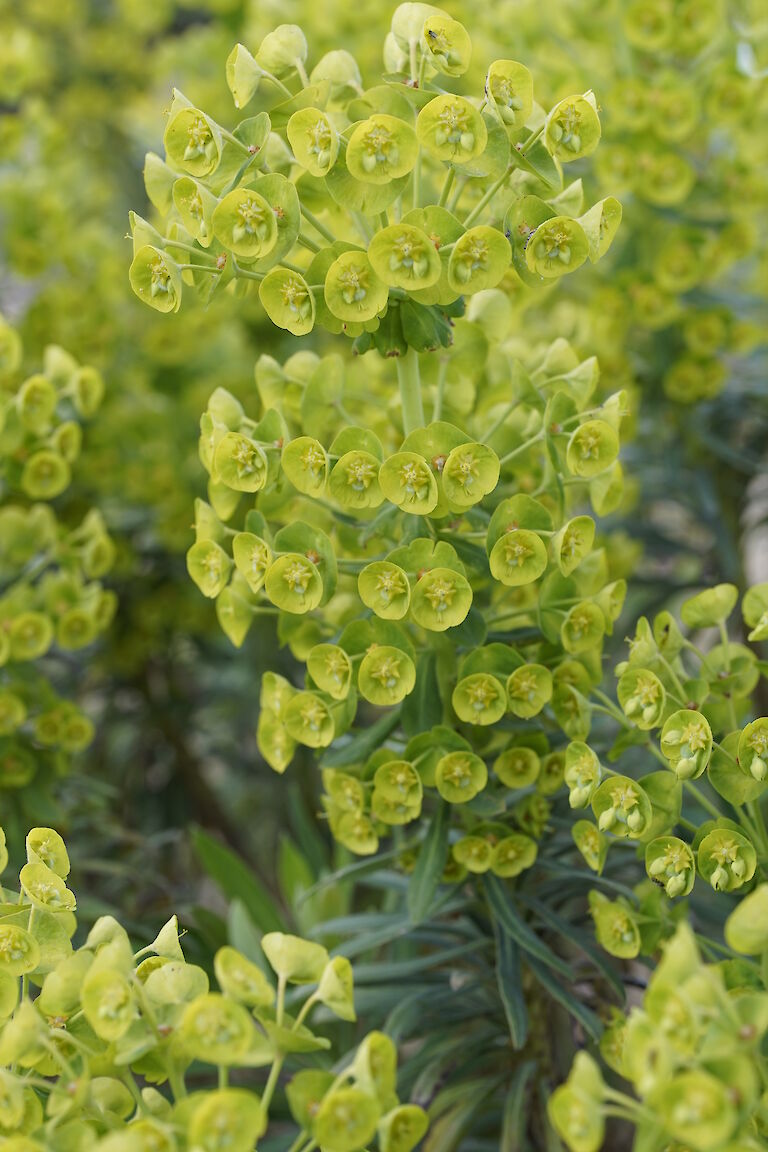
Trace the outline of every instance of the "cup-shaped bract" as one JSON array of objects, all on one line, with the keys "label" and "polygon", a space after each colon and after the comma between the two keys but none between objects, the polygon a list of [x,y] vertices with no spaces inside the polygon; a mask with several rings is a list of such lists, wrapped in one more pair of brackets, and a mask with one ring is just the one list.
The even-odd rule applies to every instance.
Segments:
[{"label": "cup-shaped bract", "polygon": [[594,890],[590,892],[590,910],[595,926],[595,932],[598,942],[609,954],[621,959],[632,959],[639,954],[641,946],[641,936],[634,910],[626,899],[621,897],[616,900],[611,900]]},{"label": "cup-shaped bract", "polygon": [[411,592],[407,574],[400,566],[385,560],[373,562],[365,566],[358,576],[358,590],[362,603],[382,619],[400,620],[405,616],[409,609]]},{"label": "cup-shaped bract", "polygon": [[504,277],[510,264],[511,252],[509,242],[502,232],[486,225],[477,225],[466,231],[455,243],[451,252],[448,265],[448,284],[459,295],[468,295],[496,287]]},{"label": "cup-shaped bract", "polygon": [[459,76],[464,74],[470,66],[472,46],[468,32],[462,24],[444,13],[436,13],[427,17],[424,24],[422,34],[422,50],[426,52],[427,59],[439,72],[452,76]]},{"label": "cup-shaped bract", "polygon": [[418,154],[418,141],[413,128],[403,120],[391,115],[378,112],[356,124],[350,134],[346,150],[346,162],[349,173],[356,179],[368,184],[383,185],[407,175],[414,167]]},{"label": "cup-shaped bract", "polygon": [[572,834],[575,845],[590,869],[599,874],[601,873],[606,859],[608,847],[607,839],[590,820],[579,820],[573,825]]},{"label": "cup-shaped bract", "polygon": [[452,706],[459,719],[467,723],[479,725],[488,725],[496,723],[507,711],[507,697],[503,682],[491,673],[478,672],[461,677],[452,692]]},{"label": "cup-shaped bract", "polygon": [[617,233],[622,217],[622,204],[613,196],[602,199],[579,218],[579,222],[587,238],[589,249],[588,253],[590,261],[594,263],[604,256],[610,247]]},{"label": "cup-shaped bract", "polygon": [[525,124],[533,109],[533,76],[525,65],[512,60],[501,59],[493,62],[488,69],[485,85],[486,95],[490,104],[505,125],[512,129],[521,127]]},{"label": "cup-shaped bract", "polygon": [[71,483],[71,471],[66,459],[60,452],[46,448],[42,448],[29,455],[24,464],[20,480],[21,489],[33,500],[51,500],[62,493]]},{"label": "cup-shaped bract", "polygon": [[255,190],[247,188],[237,188],[226,194],[219,202],[213,214],[212,225],[216,239],[227,249],[246,261],[251,261],[267,255],[277,245],[278,233],[275,213],[266,199]]},{"label": "cup-shaped bract", "polygon": [[173,202],[188,232],[205,248],[209,247],[213,239],[213,214],[218,203],[217,198],[200,182],[186,176],[175,181],[172,192]]},{"label": "cup-shaped bract", "polygon": [[496,775],[507,788],[518,789],[528,787],[536,781],[539,775],[541,767],[540,757],[534,749],[523,745],[515,746],[513,745],[502,752],[493,763],[493,769]]},{"label": "cup-shaped bract", "polygon": [[528,719],[538,714],[551,699],[553,690],[553,683],[551,671],[541,664],[527,663],[514,670],[507,678],[506,687],[509,709],[515,715],[524,719]]},{"label": "cup-shaped bract", "polygon": [[749,627],[750,631],[747,638],[752,642],[768,639],[768,582],[752,586],[745,594],[742,603],[742,612],[745,624]]},{"label": "cup-shaped bract", "polygon": [[437,481],[434,474],[426,460],[417,453],[408,451],[399,451],[386,459],[379,469],[379,483],[385,498],[404,511],[416,515],[427,515],[437,507],[439,497]]},{"label": "cup-shaped bract", "polygon": [[226,995],[250,1008],[271,1006],[275,999],[275,992],[262,970],[233,947],[224,945],[216,953],[214,959],[214,968],[218,985]]},{"label": "cup-shaped bract", "polygon": [[601,134],[601,126],[595,98],[591,91],[582,95],[570,96],[560,101],[552,108],[547,117],[544,130],[544,141],[547,148],[554,157],[564,163],[576,160],[590,154],[597,148]]},{"label": "cup-shaped bract", "polygon": [[421,229],[406,222],[381,228],[374,236],[368,248],[368,255],[375,272],[385,284],[409,291],[429,288],[439,280],[441,275],[441,262],[434,241]]},{"label": "cup-shaped bract", "polygon": [[285,726],[290,736],[299,743],[311,748],[327,747],[333,740],[335,733],[335,723],[330,707],[319,693],[304,690],[292,697],[285,710],[284,719]]},{"label": "cup-shaped bract", "polygon": [[388,645],[375,645],[366,652],[360,664],[358,672],[358,687],[362,696],[371,703],[381,706],[393,705],[404,699],[414,688],[416,677],[415,666],[410,656],[401,649]]},{"label": "cup-shaped bract", "polygon": [[485,763],[479,756],[470,752],[457,751],[448,753],[438,761],[435,772],[435,784],[440,795],[451,804],[462,804],[468,802],[484,789],[487,782],[487,769]]},{"label": "cup-shaped bract", "polygon": [[530,272],[546,279],[554,279],[576,270],[588,259],[590,242],[580,222],[568,216],[553,216],[537,226],[525,245],[525,262]]},{"label": "cup-shaped bract", "polygon": [[329,115],[318,108],[303,108],[294,113],[288,122],[286,132],[297,162],[316,178],[324,177],[337,160],[340,146],[339,135]]},{"label": "cup-shaped bract", "polygon": [[221,130],[203,111],[191,106],[179,106],[184,98],[175,92],[173,105],[164,133],[164,144],[167,156],[175,167],[198,179],[209,177],[219,166],[223,145]]},{"label": "cup-shaped bract", "polygon": [[579,425],[570,436],[566,452],[566,459],[569,470],[578,477],[589,479],[602,472],[613,464],[619,452],[619,439],[615,430],[607,421],[600,419],[590,419]]},{"label": "cup-shaped bract", "polygon": [[136,252],[129,270],[129,280],[134,293],[146,304],[160,312],[177,312],[181,305],[182,291],[182,280],[181,271],[175,261],[165,252],[150,245],[145,245]]},{"label": "cup-shaped bract", "polygon": [[725,927],[725,938],[727,943],[733,950],[742,954],[758,956],[768,948],[768,884],[762,883],[745,896],[728,917]]},{"label": "cup-shaped bract", "polygon": [[551,550],[562,574],[569,577],[585,557],[591,552],[595,536],[595,522],[590,516],[582,515],[567,521],[552,539]]},{"label": "cup-shaped bract", "polygon": [[246,581],[251,591],[255,593],[259,592],[263,586],[268,568],[274,559],[269,545],[259,536],[253,532],[238,532],[232,539],[232,550],[235,565]]},{"label": "cup-shaped bract", "polygon": [[377,792],[390,802],[411,805],[420,804],[423,793],[423,787],[421,778],[417,770],[408,760],[394,759],[381,764],[376,770],[374,777],[374,786]]},{"label": "cup-shaped bract", "polygon": [[16,392],[15,405],[21,422],[27,430],[39,436],[45,435],[49,431],[56,408],[58,399],[56,389],[51,381],[46,375],[39,373],[27,378]]},{"label": "cup-shaped bract", "polygon": [[267,1117],[256,1094],[243,1088],[222,1088],[209,1092],[193,1107],[187,1128],[187,1135],[190,1146],[212,1152],[224,1148],[246,1152],[254,1146],[256,1140],[267,1130]]},{"label": "cup-shaped bract", "polygon": [[236,109],[243,108],[255,95],[264,76],[264,71],[247,48],[242,43],[237,43],[231,51],[227,59],[225,67],[226,81],[232,95]]},{"label": "cup-shaped bract", "polygon": [[694,854],[689,845],[676,836],[662,836],[653,840],[646,846],[645,857],[646,870],[650,878],[663,886],[668,897],[673,898],[688,895],[693,887],[696,871]]},{"label": "cup-shaped bract", "polygon": [[419,142],[437,160],[460,166],[470,163],[482,154],[486,147],[488,136],[488,130],[481,114],[471,102],[463,97],[448,93],[435,97],[422,107],[416,121],[416,133]]},{"label": "cup-shaped bract", "polygon": [[315,304],[313,295],[304,277],[298,272],[281,267],[277,267],[268,272],[259,286],[259,298],[268,316],[276,326],[284,329],[296,336],[307,335],[312,329],[315,322]]},{"label": "cup-shaped bract", "polygon": [[650,824],[652,816],[651,803],[643,787],[637,781],[625,776],[617,775],[608,778],[601,783],[594,793],[591,803],[593,812],[598,821],[599,831],[610,831],[613,835],[635,839],[641,837]]},{"label": "cup-shaped bract", "polygon": [[365,322],[373,319],[386,308],[388,297],[388,287],[376,273],[366,252],[346,251],[336,258],[327,271],[324,287],[324,299],[329,310],[338,319],[345,322]]},{"label": "cup-shaped bract", "polygon": [[268,462],[266,453],[262,445],[243,433],[228,431],[218,440],[214,454],[214,478],[234,491],[251,493],[261,490],[266,485],[268,474]]},{"label": "cup-shaped bract", "polygon": [[311,649],[307,657],[307,669],[314,682],[321,690],[338,700],[346,699],[350,689],[352,680],[352,665],[349,657],[345,651],[336,644],[317,644]]},{"label": "cup-shaped bract", "polygon": [[451,852],[453,859],[470,873],[477,874],[482,874],[490,870],[494,847],[488,839],[482,836],[472,835],[466,835],[452,845]]},{"label": "cup-shaped bract", "polygon": [[603,1086],[601,1074],[596,1062],[584,1051],[577,1053],[567,1082],[556,1089],[550,1098],[548,1105],[548,1113],[554,1127],[571,1152],[599,1152],[605,1138],[605,1121],[602,1108]]},{"label": "cup-shaped bract", "polygon": [[679,779],[694,779],[703,774],[707,766],[712,749],[713,738],[711,729],[707,720],[701,713],[691,709],[682,709],[672,714],[666,721],[661,732],[660,743],[662,752],[666,756]]},{"label": "cup-shaped bract", "polygon": [[385,498],[379,482],[380,461],[370,452],[362,449],[345,452],[336,462],[329,477],[329,489],[332,496],[342,507],[356,509],[377,508]]},{"label": "cup-shaped bract", "polygon": [[296,70],[298,65],[303,65],[308,55],[308,46],[306,37],[301,27],[295,24],[280,24],[263,38],[256,54],[256,58],[261,67],[278,77],[284,76]]},{"label": "cup-shaped bract", "polygon": [[666,704],[666,694],[663,684],[652,671],[642,668],[629,668],[620,677],[617,688],[619,702],[626,716],[641,730],[650,730],[660,723]]},{"label": "cup-shaped bract", "polygon": [[751,775],[758,782],[764,781],[768,775],[768,718],[762,717],[747,724],[741,732],[739,737],[737,757],[740,768]]},{"label": "cup-shaped bract", "polygon": [[563,646],[568,653],[578,654],[599,648],[606,630],[606,620],[602,609],[593,601],[586,600],[573,605],[562,622],[560,630],[560,638]]},{"label": "cup-shaped bract", "polygon": [[470,583],[464,575],[452,569],[437,566],[421,575],[412,591],[410,612],[413,620],[429,631],[442,631],[459,624],[465,619],[472,603],[472,591]]},{"label": "cup-shaped bract", "polygon": [[22,662],[36,660],[47,652],[54,640],[54,627],[49,616],[41,612],[31,610],[20,613],[13,618],[8,629],[9,653],[12,660]]},{"label": "cup-shaped bract", "polygon": [[442,489],[452,506],[461,509],[468,508],[477,503],[494,490],[498,482],[500,467],[499,460],[492,448],[478,442],[468,442],[452,449],[445,461],[440,474]]},{"label": "cup-shaped bract", "polygon": [[489,556],[490,570],[495,579],[507,586],[522,586],[532,583],[543,574],[547,566],[547,549],[541,537],[536,532],[521,528],[511,528],[500,536],[493,545]]},{"label": "cup-shaped bract", "polygon": [[178,1028],[178,1041],[184,1052],[193,1058],[205,1063],[227,1066],[239,1064],[253,1044],[255,1028],[250,1014],[243,1005],[219,993],[210,992],[195,999],[186,1005]]},{"label": "cup-shaped bract", "polygon": [[753,878],[757,864],[757,856],[754,846],[749,838],[735,827],[715,827],[702,838],[698,846],[697,860],[699,873],[717,891],[731,892],[741,887]]},{"label": "cup-shaped bract", "polygon": [[538,855],[538,846],[536,840],[521,832],[514,832],[509,835],[501,837],[494,846],[491,857],[490,868],[494,874],[504,878],[511,878],[519,875],[524,871],[533,866]]},{"label": "cup-shaped bract", "polygon": [[317,566],[309,557],[300,553],[284,553],[276,558],[267,571],[265,582],[265,591],[271,602],[277,607],[295,614],[304,614],[317,607],[323,595],[323,581]]},{"label": "cup-shaped bract", "polygon": [[283,447],[281,457],[282,470],[294,486],[305,495],[317,497],[321,495],[325,487],[328,475],[328,457],[322,444],[316,438],[309,436],[301,436],[287,442]]},{"label": "cup-shaped bract", "polygon": [[340,1152],[354,1152],[365,1147],[375,1135],[381,1112],[377,1098],[356,1086],[338,1088],[325,1095],[313,1119],[312,1131],[321,1146]]}]

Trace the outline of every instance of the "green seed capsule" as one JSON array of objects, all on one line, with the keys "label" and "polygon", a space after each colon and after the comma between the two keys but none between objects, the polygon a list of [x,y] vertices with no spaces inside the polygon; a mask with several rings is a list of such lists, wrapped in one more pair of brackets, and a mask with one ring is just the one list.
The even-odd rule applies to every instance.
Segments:
[{"label": "green seed capsule", "polygon": [[316,108],[304,108],[294,113],[288,121],[286,132],[297,162],[316,178],[324,177],[337,160],[340,144],[338,134],[332,121],[326,113]]},{"label": "green seed capsule", "polygon": [[388,285],[412,291],[428,288],[437,283],[441,275],[441,261],[434,243],[421,228],[405,223],[384,227],[376,233],[368,247],[368,255],[374,270],[381,280]]},{"label": "green seed capsule", "polygon": [[403,121],[395,117],[381,113],[377,113],[356,125],[350,136],[346,152],[346,161],[349,172],[356,179],[368,184],[383,185],[408,174],[414,167],[418,153],[418,142],[413,129]]},{"label": "green seed capsule", "polygon": [[213,214],[212,221],[214,235],[225,248],[233,252],[237,257],[247,260],[254,260],[268,255],[276,245],[278,238],[276,216],[271,206],[263,196],[252,190],[240,188],[229,193],[220,200]]},{"label": "green seed capsule", "polygon": [[393,705],[399,702],[414,689],[416,676],[415,665],[409,656],[400,649],[386,645],[380,646],[376,645],[366,653],[360,665],[358,676],[358,687],[362,696],[371,703],[381,706]]},{"label": "green seed capsule", "polygon": [[400,451],[387,458],[380,467],[378,479],[384,496],[392,503],[406,512],[416,515],[428,515],[437,505],[439,497],[437,482],[433,473],[426,460],[417,453]]},{"label": "green seed capsule", "polygon": [[482,154],[487,144],[487,127],[481,115],[471,103],[462,97],[446,93],[431,100],[421,109],[417,119],[416,132],[419,141],[435,159],[457,165],[467,164]]},{"label": "green seed capsule", "polygon": [[358,576],[358,591],[362,602],[380,618],[396,620],[401,619],[406,615],[410,602],[410,587],[406,572],[397,565],[387,561],[376,561],[366,566]]}]

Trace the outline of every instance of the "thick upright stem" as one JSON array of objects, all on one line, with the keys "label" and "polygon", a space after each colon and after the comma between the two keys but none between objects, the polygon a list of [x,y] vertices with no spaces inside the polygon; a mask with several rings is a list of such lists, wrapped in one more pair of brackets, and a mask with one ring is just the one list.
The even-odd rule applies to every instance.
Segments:
[{"label": "thick upright stem", "polygon": [[404,432],[407,437],[413,430],[424,426],[424,418],[418,355],[413,349],[409,349],[405,355],[397,359],[398,378],[403,418]]}]

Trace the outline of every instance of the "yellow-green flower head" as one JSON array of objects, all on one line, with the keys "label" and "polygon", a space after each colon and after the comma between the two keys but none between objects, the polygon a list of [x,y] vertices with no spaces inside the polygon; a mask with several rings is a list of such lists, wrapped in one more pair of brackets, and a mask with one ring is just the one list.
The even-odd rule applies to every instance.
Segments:
[{"label": "yellow-green flower head", "polygon": [[692,889],[695,877],[695,859],[690,846],[676,836],[662,836],[653,840],[646,846],[645,857],[646,870],[651,879],[662,885],[670,899],[687,895]]},{"label": "yellow-green flower head", "polygon": [[219,544],[212,540],[199,540],[188,550],[186,560],[189,574],[202,593],[212,599],[218,596],[228,583],[232,568],[232,559]]},{"label": "yellow-green flower head", "polygon": [[327,273],[324,286],[324,298],[330,312],[343,322],[364,322],[373,319],[386,308],[388,297],[388,287],[376,273],[366,252],[348,251],[341,254],[331,265]]},{"label": "yellow-green flower head", "polygon": [[538,846],[535,840],[531,837],[519,832],[515,832],[498,840],[493,849],[490,865],[491,870],[494,874],[506,878],[513,878],[534,865],[538,851]]},{"label": "yellow-green flower head", "polygon": [[364,183],[383,185],[408,174],[414,167],[418,154],[418,141],[412,127],[404,121],[383,113],[376,113],[355,126],[350,136],[346,151],[346,164],[351,175]]},{"label": "yellow-green flower head", "polygon": [[379,845],[379,838],[371,820],[361,812],[347,812],[332,823],[332,831],[335,839],[346,848],[357,855],[371,855],[377,852]]},{"label": "yellow-green flower head", "polygon": [[600,874],[602,871],[607,853],[607,840],[593,823],[587,820],[580,820],[573,825],[572,832],[574,843],[590,869]]},{"label": "yellow-green flower head", "polygon": [[553,554],[563,575],[568,576],[574,571],[591,550],[595,535],[595,521],[590,517],[585,515],[569,520],[556,534],[552,539],[551,548]]},{"label": "yellow-green flower head", "polygon": [[324,769],[322,775],[324,789],[331,798],[335,806],[342,811],[351,812],[362,812],[365,806],[365,794],[362,783],[355,777],[342,771],[331,769]]},{"label": "yellow-green flower head", "polygon": [[422,780],[417,770],[409,761],[395,759],[380,765],[376,770],[374,777],[374,785],[377,791],[385,798],[394,803],[401,803],[412,805],[421,801],[423,790]]},{"label": "yellow-green flower head", "polygon": [[616,836],[636,839],[641,836],[651,821],[651,805],[647,795],[640,784],[628,777],[616,775],[602,782],[594,793],[591,803],[600,831],[610,831]]},{"label": "yellow-green flower head", "polygon": [[448,281],[451,288],[459,295],[468,295],[496,287],[501,282],[509,267],[511,259],[511,250],[507,238],[498,230],[485,225],[478,225],[465,232],[455,243],[449,258],[448,269]]},{"label": "yellow-green flower head", "polygon": [[488,838],[468,834],[452,845],[451,852],[453,859],[471,873],[476,874],[482,874],[490,870],[493,853],[493,846]]},{"label": "yellow-green flower head", "polygon": [[0,973],[11,978],[22,976],[33,971],[38,967],[40,960],[40,949],[37,939],[29,932],[20,926],[9,924],[0,924]]},{"label": "yellow-green flower head", "polygon": [[699,873],[717,891],[732,892],[753,878],[757,863],[757,857],[754,846],[746,836],[735,829],[716,827],[703,838],[699,844],[697,858]]},{"label": "yellow-green flower head", "polygon": [[[171,113],[164,134],[164,144],[166,152],[173,165],[196,178],[204,178],[213,174],[220,163],[222,147],[222,139],[219,127],[204,113],[195,107],[181,107]],[[177,93],[173,102],[177,103]]]},{"label": "yellow-green flower head", "polygon": [[68,889],[60,876],[40,860],[32,861],[22,868],[19,877],[22,889],[30,901],[35,907],[47,912],[73,911],[77,905],[74,894]]},{"label": "yellow-green flower head", "polygon": [[600,646],[606,630],[605,616],[601,608],[592,601],[583,601],[570,608],[561,626],[560,633],[561,641],[566,651],[572,654],[583,653]]},{"label": "yellow-green flower head", "polygon": [[282,449],[281,460],[282,470],[294,486],[305,495],[320,496],[324,490],[328,474],[328,458],[322,443],[313,437],[301,436],[287,442]]},{"label": "yellow-green flower head", "polygon": [[612,901],[593,890],[590,894],[590,911],[594,920],[596,937],[601,946],[611,955],[624,959],[631,959],[639,954],[641,943],[641,938],[634,911],[628,902],[622,898]]},{"label": "yellow-green flower head", "polygon": [[553,690],[552,673],[542,665],[530,663],[517,668],[509,675],[506,686],[509,708],[514,715],[526,719],[538,715],[551,698]]},{"label": "yellow-green flower head", "polygon": [[426,460],[416,452],[399,451],[384,461],[379,471],[379,483],[384,496],[392,503],[406,512],[418,515],[425,515],[433,511],[437,505],[439,497],[437,482],[435,476]]},{"label": "yellow-green flower head", "polygon": [[83,1014],[93,1030],[100,1039],[109,1043],[115,1042],[125,1035],[137,1014],[136,998],[130,985],[124,974],[116,970],[104,969],[92,969],[86,975],[81,992],[81,999]]},{"label": "yellow-green flower head", "polygon": [[467,803],[486,787],[487,779],[487,769],[483,760],[478,756],[470,752],[455,751],[443,756],[438,762],[435,773],[435,783],[438,791],[443,798],[452,804]]},{"label": "yellow-green flower head", "polygon": [[467,164],[481,155],[485,149],[488,137],[486,124],[478,110],[465,98],[450,93],[434,97],[421,110],[416,121],[416,134],[419,141],[435,159],[457,165]]},{"label": "yellow-green flower head", "polygon": [[267,1007],[274,1003],[275,991],[260,968],[231,946],[223,946],[217,950],[214,959],[214,968],[217,981],[222,991],[228,996],[249,1007]]},{"label": "yellow-green flower head", "polygon": [[15,661],[28,661],[37,660],[47,652],[54,640],[54,626],[49,616],[41,612],[30,610],[19,613],[11,622],[8,632],[11,659]]},{"label": "yellow-green flower head", "polygon": [[662,752],[666,756],[679,779],[695,779],[703,773],[708,763],[712,748],[712,733],[708,722],[702,714],[694,710],[685,709],[676,712],[667,719],[662,730],[660,742]]},{"label": "yellow-green flower head", "polygon": [[742,770],[748,773],[756,780],[762,782],[768,777],[768,718],[762,717],[745,726],[740,735],[738,745],[738,761]]},{"label": "yellow-green flower head", "polygon": [[265,590],[268,597],[274,605],[289,612],[301,614],[311,611],[319,605],[323,592],[323,584],[321,575],[314,562],[307,556],[300,553],[285,553],[277,558],[268,568],[265,581]]},{"label": "yellow-green flower head", "polygon": [[187,1129],[187,1134],[190,1146],[203,1152],[245,1152],[253,1147],[257,1139],[267,1130],[267,1116],[261,1106],[258,1096],[245,1088],[226,1088],[206,1093],[191,1113]]},{"label": "yellow-green flower head", "polygon": [[297,161],[315,177],[320,178],[324,177],[337,160],[340,144],[338,134],[332,121],[326,113],[316,108],[305,108],[299,110],[292,115],[287,125],[287,135]]},{"label": "yellow-green flower head", "polygon": [[602,1109],[602,1101],[604,1089],[601,1073],[595,1061],[585,1051],[577,1053],[567,1082],[556,1089],[550,1098],[548,1105],[549,1118],[571,1152],[598,1152],[603,1145],[605,1133],[605,1122]]},{"label": "yellow-green flower head", "polygon": [[317,686],[335,699],[342,700],[347,697],[351,686],[352,666],[348,655],[340,646],[332,644],[319,644],[312,648],[307,658],[307,670]]},{"label": "yellow-green flower head", "polygon": [[684,1144],[689,1143],[694,1147],[707,1148],[725,1147],[730,1137],[735,1134],[738,1118],[733,1101],[734,1092],[732,1087],[711,1073],[698,1068],[679,1072],[662,1085],[656,1099],[665,1129]]},{"label": "yellow-green flower head", "polygon": [[386,645],[375,645],[364,654],[358,673],[358,687],[361,695],[371,703],[383,706],[396,704],[412,691],[415,684],[416,674],[414,663],[408,654],[400,649]]},{"label": "yellow-green flower head", "polygon": [[493,576],[503,584],[509,586],[520,586],[532,583],[542,575],[547,566],[547,549],[540,536],[536,532],[511,526],[499,538],[493,546],[489,557],[490,569]]},{"label": "yellow-green flower head", "polygon": [[381,1112],[379,1103],[375,1095],[367,1093],[359,1087],[341,1087],[325,1095],[314,1117],[312,1128],[322,1147],[333,1148],[335,1152],[356,1152],[367,1145],[375,1136]]},{"label": "yellow-green flower head", "polygon": [[470,442],[456,447],[449,453],[441,472],[441,482],[443,490],[452,506],[462,509],[470,507],[480,501],[494,490],[498,481],[500,466],[497,455],[491,448],[477,442]]},{"label": "yellow-green flower head", "polygon": [[367,565],[360,573],[358,579],[358,590],[362,602],[380,618],[396,620],[401,619],[406,615],[410,604],[410,586],[406,572],[399,566],[387,561],[377,561]]},{"label": "yellow-green flower head", "polygon": [[590,803],[596,789],[600,785],[602,775],[600,762],[594,751],[585,742],[573,741],[567,747],[565,760],[564,781],[569,789],[569,804],[571,808],[584,808]]},{"label": "yellow-green flower head", "polygon": [[664,712],[666,697],[664,686],[654,673],[646,669],[629,668],[620,678],[617,689],[618,698],[625,715],[642,730],[649,730],[658,725]]},{"label": "yellow-green flower head", "polygon": [[469,582],[465,576],[451,569],[439,567],[429,570],[420,576],[413,590],[411,600],[411,616],[416,623],[431,631],[441,631],[459,624],[465,619],[472,602],[472,591]]},{"label": "yellow-green flower head", "polygon": [[518,789],[528,787],[536,781],[540,773],[541,761],[535,750],[521,745],[508,748],[499,755],[493,765],[494,772],[505,786],[512,789]]},{"label": "yellow-green flower head", "polygon": [[566,163],[591,154],[597,148],[601,134],[601,127],[595,98],[593,92],[588,92],[583,95],[570,96],[556,104],[547,117],[544,133],[544,142],[550,153],[560,161]]},{"label": "yellow-green flower head", "polygon": [[25,462],[22,471],[20,483],[22,489],[32,500],[51,500],[62,493],[71,483],[71,470],[64,456],[54,450],[43,448],[32,453]]},{"label": "yellow-green flower head", "polygon": [[326,747],[332,742],[335,734],[335,723],[329,706],[319,693],[306,691],[297,693],[291,700],[285,710],[284,721],[286,729],[291,737],[300,744],[313,748]]},{"label": "yellow-green flower head", "polygon": [[179,1041],[187,1055],[205,1063],[228,1066],[240,1063],[252,1045],[255,1031],[251,1016],[244,1006],[220,994],[211,992],[198,997],[185,1007],[178,1030]]},{"label": "yellow-green flower head", "polygon": [[133,291],[143,302],[158,311],[166,313],[178,311],[181,305],[182,289],[181,271],[176,263],[164,252],[150,245],[146,245],[137,251],[129,269],[129,279]]},{"label": "yellow-green flower head", "polygon": [[276,246],[278,237],[276,215],[268,201],[256,191],[240,187],[230,192],[220,200],[213,214],[212,221],[214,234],[223,247],[233,252],[236,256],[245,260],[254,260],[267,255]]},{"label": "yellow-green flower head", "polygon": [[452,705],[458,717],[466,723],[481,725],[495,724],[507,711],[507,697],[503,682],[489,673],[475,673],[461,678],[454,689],[452,696]]},{"label": "yellow-green flower head", "polygon": [[179,213],[188,232],[205,248],[209,247],[213,239],[213,213],[218,201],[202,184],[190,177],[182,177],[174,182],[172,193],[174,205]]},{"label": "yellow-green flower head", "polygon": [[267,571],[273,559],[271,550],[267,544],[262,538],[251,532],[240,532],[235,535],[232,541],[233,555],[235,565],[247,582],[250,589],[256,594],[263,586]]},{"label": "yellow-green flower head", "polygon": [[376,233],[368,247],[368,256],[376,273],[384,283],[407,291],[428,288],[437,282],[441,275],[441,262],[434,242],[423,230],[411,224],[401,223],[383,228]]},{"label": "yellow-green flower head", "polygon": [[533,78],[529,69],[522,64],[515,61],[503,59],[492,62],[488,70],[485,86],[486,97],[505,125],[514,128],[523,126],[533,110]]},{"label": "yellow-green flower head", "polygon": [[294,271],[279,267],[271,270],[259,285],[259,298],[268,316],[276,326],[289,331],[296,336],[306,335],[312,330],[315,320],[315,302],[308,284],[302,275]]},{"label": "yellow-green flower head", "polygon": [[566,216],[555,216],[538,225],[528,239],[525,249],[525,257],[528,270],[544,278],[556,278],[576,270],[584,263],[589,254],[589,244],[586,233],[578,221]]},{"label": "yellow-green flower head", "polygon": [[257,492],[265,486],[268,474],[268,465],[266,453],[261,445],[242,433],[227,431],[218,441],[214,454],[214,478],[229,488],[239,492]]},{"label": "yellow-green flower head", "polygon": [[358,509],[378,507],[385,499],[379,482],[380,462],[372,453],[361,449],[348,451],[341,456],[332,469],[329,480],[330,493],[341,506]]},{"label": "yellow-green flower head", "polygon": [[465,26],[443,13],[427,16],[422,33],[422,48],[426,53],[431,64],[441,73],[453,76],[460,76],[466,72],[470,64],[472,47],[470,38]]},{"label": "yellow-green flower head", "polygon": [[42,374],[36,374],[26,379],[16,393],[15,404],[20,419],[25,428],[39,436],[45,435],[49,431],[56,409],[58,398],[56,389],[48,377]]}]

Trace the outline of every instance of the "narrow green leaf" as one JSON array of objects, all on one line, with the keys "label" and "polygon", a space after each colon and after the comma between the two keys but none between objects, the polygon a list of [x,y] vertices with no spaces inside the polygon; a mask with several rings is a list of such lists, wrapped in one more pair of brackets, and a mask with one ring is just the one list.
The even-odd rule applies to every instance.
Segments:
[{"label": "narrow green leaf", "polygon": [[527,1087],[536,1067],[535,1062],[531,1061],[520,1066],[516,1071],[509,1087],[504,1107],[502,1133],[499,1145],[499,1152],[521,1152],[526,1147],[525,1134],[528,1115],[525,1099]]},{"label": "narrow green leaf", "polygon": [[448,852],[448,835],[450,820],[450,809],[447,802],[441,801],[440,805],[433,816],[421,847],[417,861],[408,887],[407,904],[411,922],[417,924],[424,920],[428,915],[447,860]]},{"label": "narrow green leaf", "polygon": [[502,880],[492,876],[484,876],[483,884],[492,915],[497,920],[500,931],[511,936],[529,956],[540,961],[545,965],[569,979],[573,978],[569,964],[555,953],[537,935],[522,918]]},{"label": "narrow green leaf", "polygon": [[502,1003],[504,1007],[513,1047],[519,1050],[525,1043],[528,1032],[528,1014],[522,987],[522,972],[519,946],[509,934],[504,932],[494,919],[493,925],[496,944],[496,976]]},{"label": "narrow green leaf", "polygon": [[593,1040],[598,1041],[602,1033],[603,1029],[599,1019],[593,1011],[583,1004],[557,980],[547,968],[540,965],[530,964],[531,972],[537,980],[546,990],[554,1000],[561,1004],[572,1017],[580,1023],[582,1027]]},{"label": "narrow green leaf", "polygon": [[436,669],[437,653],[431,649],[422,654],[418,662],[415,688],[403,702],[401,717],[403,729],[408,736],[412,736],[441,723],[443,719],[443,705],[440,695]]},{"label": "narrow green leaf", "polygon": [[371,726],[354,734],[350,740],[333,747],[329,751],[323,758],[321,763],[321,767],[341,767],[364,762],[373,751],[380,747],[386,738],[399,721],[402,704],[387,712]]},{"label": "narrow green leaf", "polygon": [[198,827],[192,830],[192,840],[195,851],[208,876],[217,884],[227,898],[241,900],[256,926],[263,932],[285,930],[285,921],[272,897],[248,865],[235,853]]}]

